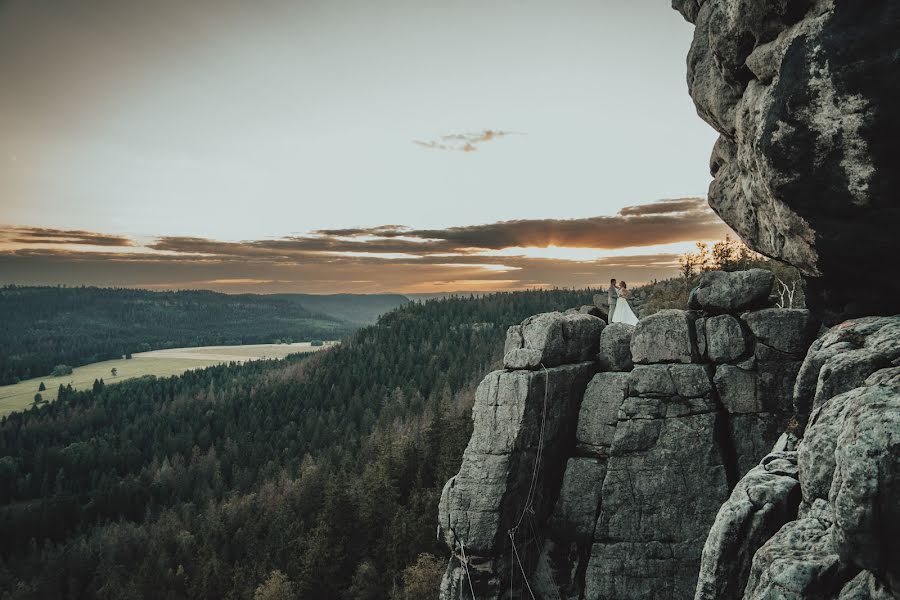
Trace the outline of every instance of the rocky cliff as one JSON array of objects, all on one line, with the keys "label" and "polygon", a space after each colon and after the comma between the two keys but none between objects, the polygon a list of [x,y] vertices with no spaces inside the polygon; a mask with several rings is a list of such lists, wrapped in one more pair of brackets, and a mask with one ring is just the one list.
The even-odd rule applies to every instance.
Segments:
[{"label": "rocky cliff", "polygon": [[900,178],[895,159],[900,153],[900,5],[893,0],[673,0],[673,7],[696,26],[687,66],[687,83],[699,115],[720,133],[709,164],[714,178],[709,190],[710,205],[754,249],[797,266],[806,277],[808,305],[830,324],[854,316],[896,313],[900,279],[884,277],[883,257],[900,255],[900,238],[894,234],[900,218],[900,204],[897,200]]},{"label": "rocky cliff", "polygon": [[518,594],[547,598],[687,598],[694,594],[704,542],[718,512],[742,474],[763,459],[793,416],[792,390],[804,356],[819,327],[808,311],[767,308],[772,273],[759,270],[739,273],[709,273],[697,295],[700,311],[665,310],[640,321],[636,327],[606,322],[585,312],[549,313],[530,318],[509,331],[503,370],[489,374],[479,387],[473,412],[475,428],[458,475],[446,484],[440,506],[440,534],[453,553],[442,587],[442,598],[506,598]]},{"label": "rocky cliff", "polygon": [[688,86],[699,115],[720,133],[711,157],[710,205],[751,247],[797,266],[805,276],[808,305],[829,326],[849,317],[870,316],[841,323],[814,342],[798,374],[792,401],[800,440],[786,439],[743,477],[717,515],[704,548],[695,599],[833,598],[852,599],[900,597],[900,534],[900,316],[900,304],[900,283],[884,258],[898,256],[900,211],[897,195],[900,172],[894,166],[900,145],[900,3],[893,0],[673,0],[673,7],[696,26],[687,69]]},{"label": "rocky cliff", "polygon": [[490,374],[480,386],[473,412],[476,427],[458,475],[445,485],[439,509],[439,532],[452,554],[441,588],[441,600],[476,598],[658,599],[847,600],[900,598],[900,281],[889,272],[900,248],[899,171],[893,163],[900,154],[900,4],[895,0],[673,0],[673,6],[696,27],[688,62],[688,85],[699,114],[721,134],[711,157],[710,205],[754,249],[797,266],[804,275],[810,312],[766,307],[772,276],[763,272],[705,274],[691,311],[662,311],[635,326],[610,325],[586,311],[538,315],[509,330],[504,369]]}]

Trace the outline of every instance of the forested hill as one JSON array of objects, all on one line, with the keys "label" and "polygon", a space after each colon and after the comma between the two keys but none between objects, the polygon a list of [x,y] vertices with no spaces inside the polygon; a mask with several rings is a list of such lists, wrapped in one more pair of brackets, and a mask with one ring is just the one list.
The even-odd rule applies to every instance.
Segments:
[{"label": "forested hill", "polygon": [[410,303],[353,334],[342,346],[304,358],[215,367],[174,378],[135,380],[90,391],[63,393],[56,403],[8,416],[0,427],[0,598],[237,598],[270,597],[325,600],[402,599],[432,596],[446,559],[434,536],[440,487],[457,469],[471,430],[469,411],[476,384],[500,358],[507,326],[533,314],[588,303],[591,291],[537,291]]},{"label": "forested hill", "polygon": [[365,325],[374,324],[379,316],[409,302],[409,298],[399,294],[295,294],[276,294],[271,297],[286,299],[298,303],[307,309],[315,312],[328,315],[350,323]]},{"label": "forested hill", "polygon": [[206,291],[157,292],[144,290],[85,287],[29,287],[7,286],[0,288],[0,385],[47,374],[58,364],[73,366],[120,357],[126,353],[173,347],[247,343],[265,343],[283,340],[338,339],[354,330],[358,326],[333,317],[309,310],[296,302],[281,298],[257,295],[229,295]]}]

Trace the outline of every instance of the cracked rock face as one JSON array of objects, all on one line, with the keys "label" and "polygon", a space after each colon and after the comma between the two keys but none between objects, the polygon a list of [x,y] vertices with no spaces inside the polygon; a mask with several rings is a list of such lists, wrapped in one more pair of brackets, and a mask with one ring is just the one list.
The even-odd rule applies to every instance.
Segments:
[{"label": "cracked rock face", "polygon": [[[900,317],[874,317],[849,321],[834,328],[813,344],[797,379],[795,405],[813,408],[803,439],[798,446],[792,477],[798,480],[801,493],[798,514],[760,546],[761,530],[754,528],[753,513],[734,510],[735,495],[745,484],[743,480],[723,507],[707,541],[696,598],[742,598],[746,600],[785,598],[808,600],[823,598],[871,599],[896,597],[900,588],[900,470],[900,364]],[[749,482],[758,467],[744,478]],[[755,554],[743,550],[758,546]]]},{"label": "cracked rock face", "polygon": [[895,0],[673,0],[673,7],[696,26],[688,61],[687,83],[699,115],[720,133],[709,164],[714,178],[709,190],[710,206],[755,250],[799,267],[807,282],[807,303],[819,317],[830,324],[854,316],[896,313],[900,304],[900,279],[892,278],[877,287],[863,282],[882,281],[883,258],[900,254],[900,237],[895,234],[900,218],[897,191],[900,187],[900,169],[896,169],[896,156],[900,155],[900,9]]},{"label": "cracked rock face", "polygon": [[695,600],[741,600],[749,574],[750,563],[756,551],[786,523],[795,519],[800,500],[796,452],[773,452],[745,475],[733,490],[730,497],[721,507],[704,546]]},{"label": "cracked rock face", "polygon": [[[523,515],[540,523],[546,519],[560,489],[568,451],[574,446],[574,423],[585,388],[595,369],[591,363],[579,363],[542,370],[495,371],[487,375],[478,387],[473,412],[473,434],[465,451],[459,473],[445,484],[439,507],[439,534],[453,553],[442,587],[442,598],[463,598],[469,593],[469,577],[477,598],[498,598],[502,587],[509,587],[509,581],[501,576],[509,571],[498,569],[500,564],[509,564],[507,532],[517,526]],[[577,488],[586,477],[578,475],[569,484]],[[524,531],[519,539],[523,546],[533,542]],[[577,515],[580,508],[574,503],[567,514]],[[468,560],[468,573],[463,565]]]}]

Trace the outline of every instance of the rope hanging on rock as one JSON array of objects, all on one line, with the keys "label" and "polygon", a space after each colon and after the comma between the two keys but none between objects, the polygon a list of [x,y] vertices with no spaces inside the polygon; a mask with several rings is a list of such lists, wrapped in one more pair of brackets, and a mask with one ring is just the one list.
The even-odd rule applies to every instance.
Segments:
[{"label": "rope hanging on rock", "polygon": [[515,541],[515,537],[525,517],[529,515],[533,533],[534,529],[533,521],[534,511],[533,504],[537,491],[545,438],[545,430],[549,393],[549,371],[542,362],[541,367],[544,373],[545,385],[537,451],[535,457],[531,480],[523,509],[515,525],[508,532],[511,544],[511,558],[510,599],[514,594],[513,576],[514,570],[513,560],[514,556],[521,572],[523,580],[532,600],[536,600],[520,557]]},{"label": "rope hanging on rock", "polygon": [[546,416],[549,391],[549,372],[545,366],[541,363],[545,378],[545,391],[543,401],[543,407],[539,432],[538,448],[536,453],[532,475],[524,507],[515,525],[510,531],[514,535],[518,530],[524,518],[529,512],[533,514],[533,506],[534,496],[537,490],[537,484],[542,457],[544,444]]},{"label": "rope hanging on rock", "polygon": [[473,600],[476,600],[473,584],[471,578],[468,567],[468,559],[465,554],[464,543],[460,539],[460,546],[462,557],[462,561],[466,574],[470,589],[471,595]]}]

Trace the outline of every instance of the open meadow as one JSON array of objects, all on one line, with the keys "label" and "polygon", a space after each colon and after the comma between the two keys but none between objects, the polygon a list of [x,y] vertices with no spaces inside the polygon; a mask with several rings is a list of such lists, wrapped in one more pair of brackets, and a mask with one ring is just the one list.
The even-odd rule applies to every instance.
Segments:
[{"label": "open meadow", "polygon": [[[40,393],[44,401],[52,401],[56,399],[59,386],[71,384],[74,389],[90,389],[95,379],[102,379],[106,385],[148,375],[166,377],[181,374],[188,370],[202,368],[224,363],[268,359],[280,359],[292,354],[317,351],[331,346],[336,342],[327,342],[322,346],[313,346],[308,342],[287,344],[267,344],[178,348],[135,353],[131,359],[120,359],[98,362],[74,368],[71,374],[56,377],[48,376],[33,378],[14,384],[0,387],[0,417],[14,411],[26,409],[34,402],[35,394]],[[47,390],[39,392],[39,386],[43,382]],[[114,368],[117,375],[111,375]]]}]

